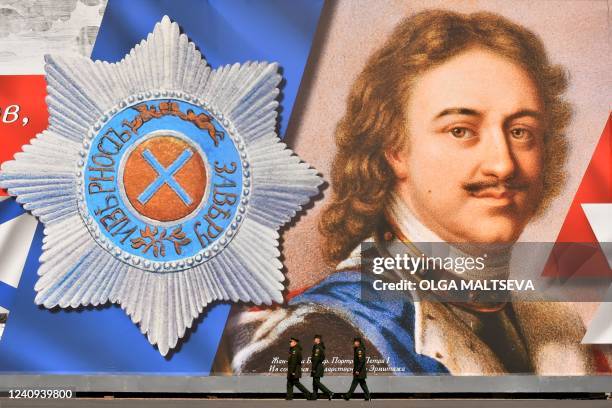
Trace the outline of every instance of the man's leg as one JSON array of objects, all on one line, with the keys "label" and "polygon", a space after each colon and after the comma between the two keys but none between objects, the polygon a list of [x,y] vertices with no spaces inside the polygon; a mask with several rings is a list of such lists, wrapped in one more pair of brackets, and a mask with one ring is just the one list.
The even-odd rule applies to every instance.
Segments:
[{"label": "man's leg", "polygon": [[359,383],[361,387],[364,392],[364,397],[366,400],[370,400],[370,394],[368,389],[367,384],[365,379],[361,379],[360,378]]},{"label": "man's leg", "polygon": [[318,397],[318,391],[320,382],[318,377],[313,377],[313,381],[312,386],[313,390],[312,393],[312,397],[313,399],[317,399]]},{"label": "man's leg", "polygon": [[320,378],[316,377],[317,387],[319,389],[323,392],[329,396],[330,396],[333,394],[325,385],[320,382]]},{"label": "man's leg", "polygon": [[293,399],[293,382],[291,379],[287,379],[286,392],[286,399],[289,400]]},{"label": "man's leg", "polygon": [[311,395],[311,394],[307,389],[299,380],[300,379],[295,379],[294,381],[294,385],[304,394],[306,399],[310,399]]},{"label": "man's leg", "polygon": [[352,395],[356,388],[358,383],[358,379],[355,377],[354,376],[349,390],[344,396],[344,400],[349,400],[352,396]]}]

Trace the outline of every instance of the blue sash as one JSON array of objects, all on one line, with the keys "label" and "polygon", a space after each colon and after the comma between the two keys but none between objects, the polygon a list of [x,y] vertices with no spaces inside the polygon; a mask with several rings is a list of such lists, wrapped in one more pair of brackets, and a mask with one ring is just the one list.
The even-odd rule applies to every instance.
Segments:
[{"label": "blue sash", "polygon": [[390,367],[405,368],[405,371],[396,371],[395,375],[449,374],[448,369],[437,361],[429,357],[416,353],[414,335],[415,311],[414,304],[409,301],[391,301],[382,298],[380,293],[375,291],[371,285],[363,285],[361,280],[359,271],[345,271],[332,274],[324,280],[291,300],[289,304],[294,306],[315,304],[329,309],[331,313],[339,315],[361,331],[364,337],[375,346],[383,358],[388,358]]}]

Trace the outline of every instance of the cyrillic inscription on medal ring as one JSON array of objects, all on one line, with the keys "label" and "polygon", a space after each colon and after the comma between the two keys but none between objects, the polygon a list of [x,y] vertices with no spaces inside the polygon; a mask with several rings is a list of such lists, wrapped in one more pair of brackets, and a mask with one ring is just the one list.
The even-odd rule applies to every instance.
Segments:
[{"label": "cyrillic inscription on medal ring", "polygon": [[158,271],[183,269],[200,263],[220,252],[235,234],[245,214],[250,184],[250,175],[244,145],[235,133],[228,130],[228,121],[222,124],[213,112],[193,103],[176,98],[147,100],[124,107],[99,127],[84,143],[84,159],[79,163],[80,191],[80,212],[95,240],[114,256],[137,267]]}]

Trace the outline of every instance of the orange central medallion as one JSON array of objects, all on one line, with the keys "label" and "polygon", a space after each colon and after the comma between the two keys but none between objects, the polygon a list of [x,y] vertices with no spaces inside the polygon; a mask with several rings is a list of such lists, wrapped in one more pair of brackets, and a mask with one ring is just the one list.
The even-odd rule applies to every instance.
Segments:
[{"label": "orange central medallion", "polygon": [[199,207],[205,195],[207,179],[206,164],[199,150],[181,138],[171,135],[161,134],[147,139],[135,147],[126,160],[123,172],[123,183],[126,197],[134,209],[143,216],[154,221],[163,222],[177,221],[190,215]]}]

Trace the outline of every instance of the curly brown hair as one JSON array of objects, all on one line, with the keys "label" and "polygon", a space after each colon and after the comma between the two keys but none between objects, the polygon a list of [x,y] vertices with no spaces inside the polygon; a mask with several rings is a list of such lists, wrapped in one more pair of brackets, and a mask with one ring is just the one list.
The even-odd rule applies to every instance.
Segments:
[{"label": "curly brown hair", "polygon": [[545,137],[545,156],[544,193],[539,212],[560,192],[565,177],[564,166],[568,148],[564,133],[571,115],[570,105],[562,98],[568,82],[566,73],[562,67],[550,63],[541,40],[533,33],[501,16],[486,12],[463,14],[441,10],[428,10],[407,18],[398,25],[383,46],[371,55],[352,87],[343,117],[337,126],[335,137],[337,149],[332,165],[331,180],[333,195],[331,203],[324,209],[318,226],[325,239],[322,246],[325,259],[332,264],[344,259],[364,239],[373,234],[376,228],[384,223],[384,210],[389,204],[396,178],[385,157],[385,152],[400,150],[406,141],[403,125],[405,100],[411,85],[419,75],[471,47],[482,47],[506,57],[520,65],[531,75],[538,89],[544,105],[547,130]]}]

